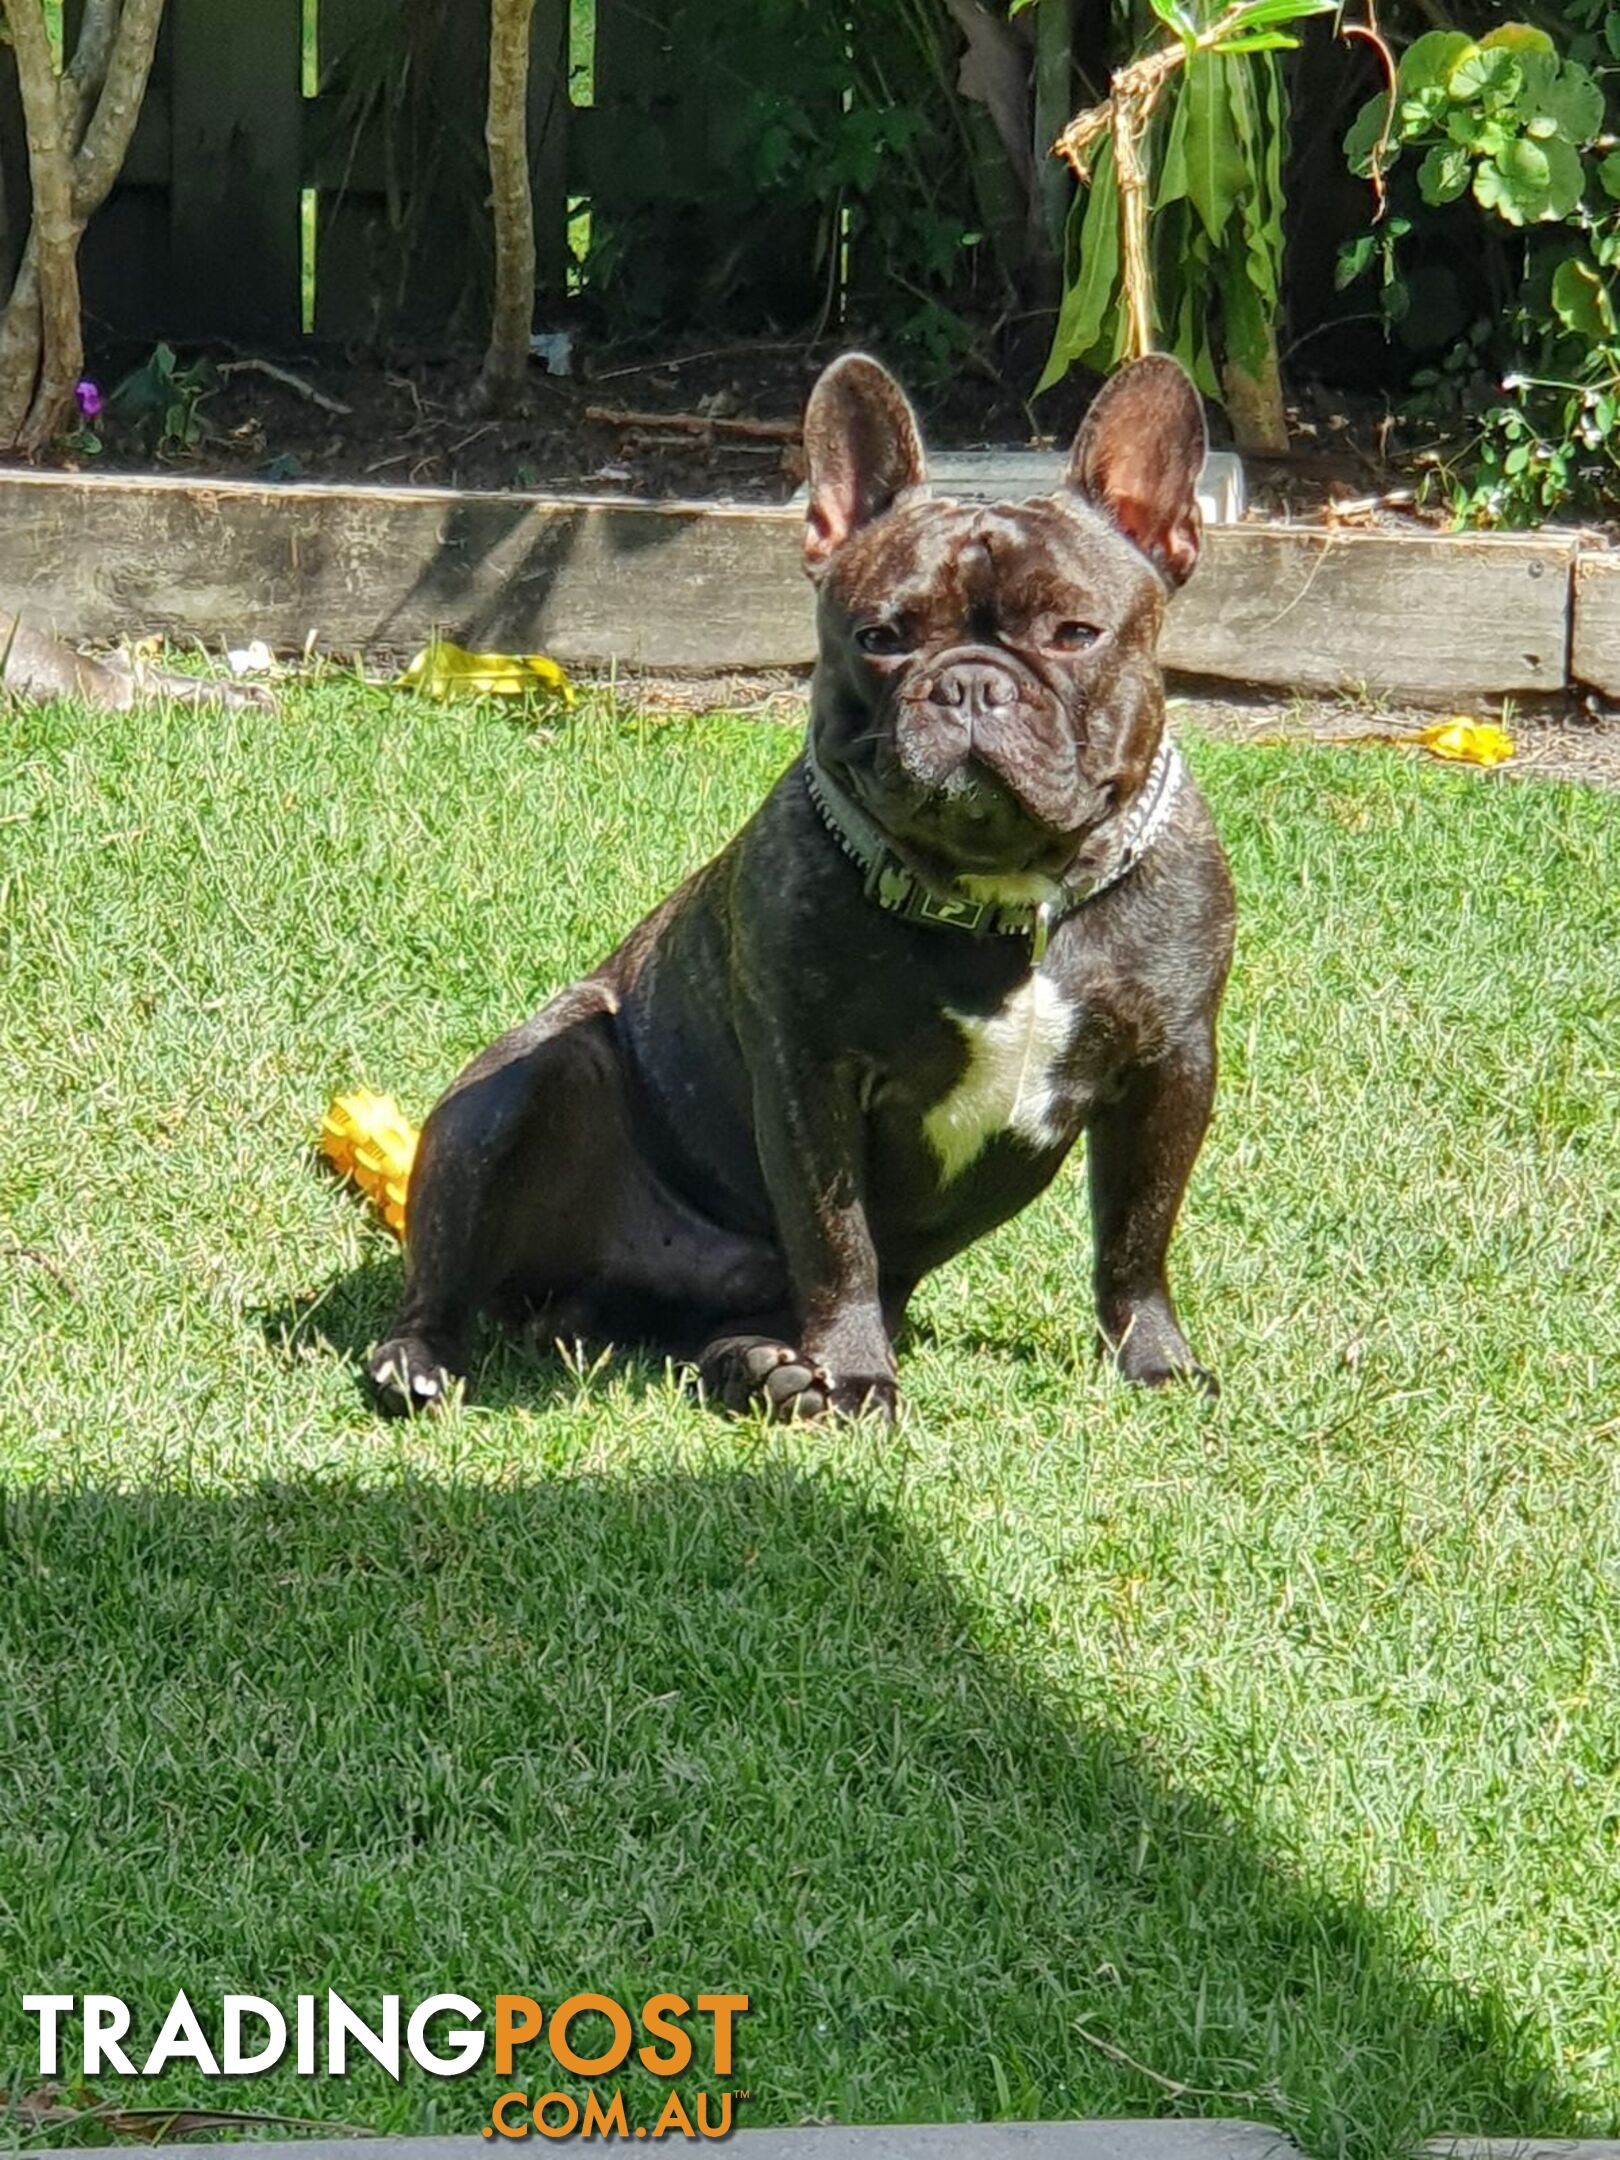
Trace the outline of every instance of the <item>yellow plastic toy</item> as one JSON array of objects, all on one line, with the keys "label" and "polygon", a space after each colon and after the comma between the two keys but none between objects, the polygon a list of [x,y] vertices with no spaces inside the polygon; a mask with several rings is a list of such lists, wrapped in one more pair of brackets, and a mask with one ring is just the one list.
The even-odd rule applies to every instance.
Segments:
[{"label": "yellow plastic toy", "polygon": [[1420,731],[1413,739],[1437,757],[1491,768],[1508,762],[1515,756],[1515,744],[1507,731],[1490,723],[1474,720],[1465,715],[1455,715]]},{"label": "yellow plastic toy", "polygon": [[566,707],[575,705],[575,686],[562,666],[545,654],[519,655],[471,652],[450,641],[436,638],[414,658],[395,680],[395,687],[411,689],[440,702],[457,697],[483,695],[515,697],[545,693],[560,697]]},{"label": "yellow plastic toy", "polygon": [[353,1178],[397,1237],[404,1235],[406,1195],[419,1135],[392,1098],[361,1089],[336,1098],[328,1110],[321,1127],[321,1151],[341,1175]]}]

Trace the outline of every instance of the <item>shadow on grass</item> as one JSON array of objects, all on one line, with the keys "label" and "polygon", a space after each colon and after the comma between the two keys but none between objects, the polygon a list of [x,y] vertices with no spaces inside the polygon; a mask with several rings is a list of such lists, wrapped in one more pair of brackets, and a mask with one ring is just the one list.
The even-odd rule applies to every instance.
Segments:
[{"label": "shadow on grass", "polygon": [[[294,1295],[249,1315],[274,1349],[289,1362],[299,1362],[313,1352],[324,1353],[351,1368],[357,1394],[369,1404],[372,1396],[362,1368],[368,1353],[383,1337],[397,1309],[403,1286],[403,1259],[397,1254],[337,1273],[321,1289]],[[555,1345],[527,1341],[486,1321],[475,1332],[470,1388],[473,1398],[486,1410],[522,1407],[537,1411],[578,1394],[579,1380]],[[662,1384],[665,1368],[662,1358],[599,1344],[581,1348],[587,1363],[603,1348],[614,1366],[650,1386]]]},{"label": "shadow on grass", "polygon": [[[1178,2112],[1269,2117],[1316,2154],[1390,2160],[1427,2131],[1563,2129],[1569,2111],[1540,2033],[1510,2025],[1499,2004],[1428,1977],[1414,1928],[1313,1888],[1112,1723],[1107,1702],[1057,1705],[994,1653],[933,1554],[849,1484],[768,1464],[746,1473],[522,1486],[310,1483],[218,1497],[97,1492],[13,1496],[0,1520],[0,1638],[7,1712],[30,1772],[0,1782],[1,2061],[21,2060],[34,2035],[16,2009],[21,1990],[106,1988],[130,2001],[148,2038],[180,1986],[207,2009],[228,1988],[279,1998],[331,1985],[374,2016],[381,1993],[528,1991],[549,2004],[582,1987],[638,2003],[656,1989],[743,1989],[753,1998],[733,2083],[751,2091],[744,2123]],[[232,2105],[415,2129],[476,2129],[505,2079],[387,2083],[371,2069],[329,2089],[276,2072],[233,2087],[173,2072],[141,2099]],[[1195,2091],[1179,2096],[1082,2037],[1078,2027]]]}]

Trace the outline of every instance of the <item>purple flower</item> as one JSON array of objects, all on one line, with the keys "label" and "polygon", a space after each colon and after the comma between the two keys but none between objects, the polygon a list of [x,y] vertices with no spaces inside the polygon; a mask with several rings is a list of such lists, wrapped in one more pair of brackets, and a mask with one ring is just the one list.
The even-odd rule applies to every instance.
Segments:
[{"label": "purple flower", "polygon": [[75,387],[75,395],[81,415],[85,421],[93,421],[101,415],[104,405],[103,396],[97,384],[88,377],[78,381]]}]

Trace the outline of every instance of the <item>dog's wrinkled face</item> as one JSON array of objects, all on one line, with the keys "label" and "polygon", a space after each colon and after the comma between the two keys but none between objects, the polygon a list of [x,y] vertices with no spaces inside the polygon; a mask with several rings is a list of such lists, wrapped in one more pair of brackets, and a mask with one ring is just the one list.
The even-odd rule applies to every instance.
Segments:
[{"label": "dog's wrinkled face", "polygon": [[1075,442],[1061,496],[982,508],[927,497],[918,427],[902,391],[874,360],[854,354],[832,364],[813,391],[804,428],[810,483],[805,560],[818,589],[820,647],[813,722],[818,759],[928,879],[1082,876],[1105,848],[1109,821],[1141,788],[1161,736],[1164,706],[1155,649],[1167,586],[1181,584],[1196,563],[1200,528],[1194,490],[1206,446],[1201,400],[1177,362],[1156,356],[1121,371],[1095,400]]}]

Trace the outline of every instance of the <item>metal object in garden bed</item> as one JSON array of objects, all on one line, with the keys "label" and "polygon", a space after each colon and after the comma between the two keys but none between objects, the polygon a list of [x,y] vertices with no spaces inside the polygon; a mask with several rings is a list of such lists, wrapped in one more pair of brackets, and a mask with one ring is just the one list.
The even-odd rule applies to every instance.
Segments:
[{"label": "metal object in garden bed", "polygon": [[[1069,455],[1066,450],[989,449],[935,453],[929,459],[929,480],[937,492],[971,500],[1018,500],[1051,493],[1061,486]],[[1213,450],[1209,452],[1195,492],[1206,525],[1237,523],[1243,518],[1247,502],[1245,479],[1240,457],[1233,451]]]},{"label": "metal object in garden bed", "polygon": [[[974,501],[1017,501],[1052,493],[1062,486],[1069,456],[1066,450],[1035,451],[1008,447],[939,452],[930,454],[927,478],[936,493]],[[1247,506],[1246,481],[1240,457],[1233,451],[1210,450],[1197,486],[1197,499],[1206,525],[1236,524],[1242,520]],[[797,503],[807,499],[802,487],[793,499]]]}]

